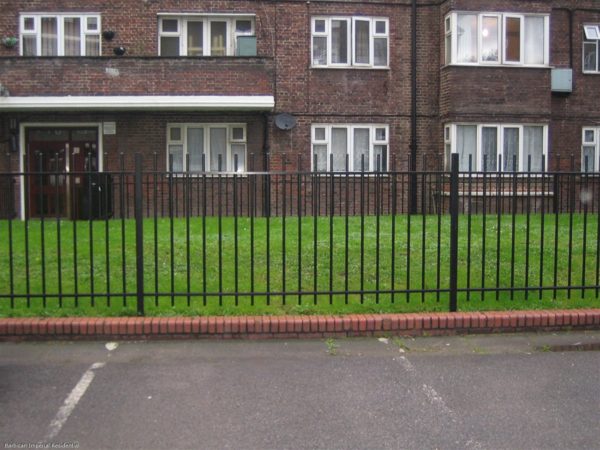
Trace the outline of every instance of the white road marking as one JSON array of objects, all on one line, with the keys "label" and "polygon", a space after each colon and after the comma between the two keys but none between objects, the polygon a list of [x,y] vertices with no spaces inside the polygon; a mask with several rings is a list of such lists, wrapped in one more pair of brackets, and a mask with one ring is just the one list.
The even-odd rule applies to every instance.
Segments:
[{"label": "white road marking", "polygon": [[103,362],[98,362],[91,365],[89,369],[85,372],[77,384],[66,399],[49,426],[45,438],[46,442],[50,441],[57,436],[74,409],[89,387],[95,376],[94,370],[104,367],[105,363]]}]

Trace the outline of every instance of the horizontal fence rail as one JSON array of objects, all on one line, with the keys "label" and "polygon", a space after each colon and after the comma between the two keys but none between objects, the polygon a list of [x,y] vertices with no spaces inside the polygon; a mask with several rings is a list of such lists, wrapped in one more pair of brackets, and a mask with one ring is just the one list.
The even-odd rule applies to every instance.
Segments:
[{"label": "horizontal fence rail", "polygon": [[0,218],[0,315],[45,314],[188,314],[288,313],[440,310],[483,307],[513,308],[526,301],[549,307],[559,299],[598,299],[600,284],[600,176],[578,172],[459,172],[457,158],[452,171],[434,171],[320,172],[289,171],[261,172],[175,172],[157,170],[156,158],[147,166],[139,156],[128,171],[122,159],[120,170],[100,172],[0,172],[0,196],[4,218]]}]

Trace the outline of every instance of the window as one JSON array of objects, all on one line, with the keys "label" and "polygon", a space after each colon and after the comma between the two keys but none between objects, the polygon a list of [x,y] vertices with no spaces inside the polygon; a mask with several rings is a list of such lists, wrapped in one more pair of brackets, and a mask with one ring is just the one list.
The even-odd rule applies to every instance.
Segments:
[{"label": "window", "polygon": [[549,15],[531,15],[500,13],[487,13],[465,12],[463,13],[452,13],[445,17],[445,64],[496,65],[547,66],[549,62]]},{"label": "window", "polygon": [[99,15],[66,13],[64,14],[29,14],[20,16],[21,55],[26,56],[100,56],[100,34],[101,24]]},{"label": "window", "polygon": [[453,124],[445,126],[444,133],[446,167],[450,170],[450,153],[459,153],[459,170],[463,172],[539,172],[544,171],[547,164],[547,148],[548,144],[547,131],[547,126],[543,125],[482,124]]},{"label": "window", "polygon": [[581,167],[582,172],[600,172],[600,128],[583,128],[582,135],[582,144]]},{"label": "window", "polygon": [[583,73],[600,73],[600,26],[596,25],[584,25],[583,57]]},{"label": "window", "polygon": [[191,15],[186,17],[167,16],[161,17],[159,21],[159,55],[164,56],[236,56],[238,45],[238,38],[244,36],[255,36],[254,16],[201,16]]},{"label": "window", "polygon": [[246,168],[247,141],[245,124],[169,124],[167,128],[167,166],[174,172],[183,172],[188,171],[205,172],[244,172]]},{"label": "window", "polygon": [[389,130],[387,125],[347,125],[337,124],[329,125],[319,124],[312,126],[312,170],[321,172],[328,171],[342,172],[346,171],[346,161],[348,165],[348,170],[357,172],[388,171],[388,160]]},{"label": "window", "polygon": [[312,67],[351,67],[388,68],[388,44],[389,24],[388,19],[382,18],[356,17],[314,17],[312,21]]}]

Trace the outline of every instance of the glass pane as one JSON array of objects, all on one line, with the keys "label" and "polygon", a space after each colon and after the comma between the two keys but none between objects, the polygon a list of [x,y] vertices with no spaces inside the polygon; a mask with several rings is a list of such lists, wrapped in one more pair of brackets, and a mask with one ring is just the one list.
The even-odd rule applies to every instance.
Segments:
[{"label": "glass pane", "polygon": [[[237,172],[245,172],[246,144],[232,144],[232,170],[236,171],[237,166]],[[237,161],[236,159],[237,156]]]},{"label": "glass pane", "polygon": [[75,129],[71,131],[71,139],[74,141],[97,141],[98,134],[97,129]]},{"label": "glass pane", "polygon": [[322,33],[325,32],[326,28],[326,24],[325,20],[315,20],[314,31],[318,33]]},{"label": "glass pane", "polygon": [[86,20],[87,26],[87,30],[90,31],[97,31],[98,29],[98,18],[96,17],[88,17]]},{"label": "glass pane", "polygon": [[449,33],[445,38],[445,64],[450,64],[451,62],[451,36]]},{"label": "glass pane", "polygon": [[162,36],[161,39],[161,51],[160,49],[161,56],[179,56],[179,37],[166,37]]},{"label": "glass pane", "polygon": [[376,21],[375,24],[375,33],[380,34],[386,34],[386,22],[384,21]]},{"label": "glass pane", "polygon": [[510,17],[506,19],[506,29],[505,31],[506,35],[505,40],[506,50],[506,60],[510,62],[520,62],[521,58],[521,18]]},{"label": "glass pane", "polygon": [[584,64],[583,62],[584,71],[597,71],[597,58],[598,52],[596,51],[597,47],[597,42],[585,42],[583,48],[583,52]]},{"label": "glass pane", "polygon": [[457,16],[457,62],[465,63],[463,62],[472,63],[477,62],[477,16],[475,15],[461,14]]},{"label": "glass pane", "polygon": [[378,141],[385,141],[386,139],[386,128],[376,128],[375,133],[375,140]]},{"label": "glass pane", "polygon": [[346,155],[348,151],[348,134],[346,128],[332,128],[331,145],[331,152],[333,156],[333,171],[344,171],[346,164]]},{"label": "glass pane", "polygon": [[176,19],[163,19],[162,22],[162,31],[165,32],[178,32],[178,20]]},{"label": "glass pane", "polygon": [[99,56],[100,52],[100,39],[99,35],[87,35],[85,39],[85,56]]},{"label": "glass pane", "polygon": [[584,143],[593,143],[595,142],[594,135],[595,134],[594,130],[585,130],[584,133]]},{"label": "glass pane", "polygon": [[374,159],[375,170],[383,171],[383,172],[387,171],[387,145],[375,145],[374,148],[374,155],[375,161]]},{"label": "glass pane", "polygon": [[211,56],[226,56],[227,46],[227,38],[226,34],[227,24],[226,22],[210,22],[211,48]]},{"label": "glass pane", "polygon": [[68,18],[64,18],[64,54],[67,56],[79,56],[81,53],[80,37],[81,35],[81,24],[79,18],[70,18],[66,17]]},{"label": "glass pane", "polygon": [[236,33],[242,33],[247,34],[251,33],[252,29],[252,22],[249,20],[236,20]]},{"label": "glass pane", "polygon": [[355,59],[356,63],[363,64],[370,64],[370,44],[369,46],[370,38],[370,21],[358,20],[355,23]]},{"label": "glass pane", "polygon": [[477,126],[471,125],[462,126],[460,124],[457,128],[457,143],[456,148],[459,155],[459,170],[465,172],[472,170],[476,170],[477,166]]},{"label": "glass pane", "polygon": [[499,62],[498,22],[498,17],[484,16],[482,20],[482,39],[481,60],[487,62]]},{"label": "glass pane", "polygon": [[324,128],[318,127],[320,128],[315,128],[315,140],[320,141],[324,141],[326,138],[326,129]]},{"label": "glass pane", "polygon": [[23,38],[23,55],[26,56],[37,56],[37,43],[36,36],[34,35],[24,35]]},{"label": "glass pane", "polygon": [[504,131],[503,162],[503,171],[517,171],[519,166],[519,128],[505,128]]},{"label": "glass pane", "polygon": [[450,171],[451,169],[451,144],[447,143],[446,145],[445,143],[445,164],[444,166],[446,171]]},{"label": "glass pane", "polygon": [[58,51],[57,30],[57,19],[53,17],[43,17],[41,21],[42,30],[41,39],[41,56],[56,56]]},{"label": "glass pane", "polygon": [[327,37],[313,37],[313,65],[327,65]]},{"label": "glass pane", "polygon": [[33,17],[26,17],[28,18],[24,18],[24,30],[31,31],[35,30],[35,21]]},{"label": "glass pane", "polygon": [[589,40],[596,40],[600,39],[600,31],[598,26],[590,25],[586,26],[584,26],[585,38]]},{"label": "glass pane", "polygon": [[175,172],[179,172],[183,171],[183,145],[169,145],[169,170]]},{"label": "glass pane", "polygon": [[189,156],[189,165],[188,170],[193,171],[202,171],[202,157],[204,153],[204,128],[188,128],[187,133],[187,152]]},{"label": "glass pane", "polygon": [[387,38],[374,38],[374,66],[387,66],[388,62],[387,49]]},{"label": "glass pane", "polygon": [[226,171],[227,169],[227,128],[210,128],[210,160],[211,158],[210,167],[211,171],[219,171],[217,170]]},{"label": "glass pane", "polygon": [[584,146],[582,154],[582,161],[581,170],[585,172],[591,172],[596,171],[595,162],[595,146]]},{"label": "glass pane", "polygon": [[203,22],[187,22],[187,56],[203,56]]},{"label": "glass pane", "polygon": [[525,64],[544,64],[544,17],[525,17]]},{"label": "glass pane", "polygon": [[345,20],[332,20],[332,29],[331,33],[332,37],[332,63],[337,64],[343,64],[348,63],[348,22]]},{"label": "glass pane", "polygon": [[482,159],[483,157],[482,166],[484,171],[497,171],[497,145],[498,131],[497,127],[482,127]]},{"label": "glass pane", "polygon": [[353,171],[370,171],[369,150],[369,146],[370,140],[369,135],[370,129],[356,128],[354,131],[354,143],[353,166]]},{"label": "glass pane", "polygon": [[[327,170],[327,145],[313,145],[313,156],[312,154],[313,170],[317,171],[322,172]],[[316,160],[316,166],[315,163],[315,158]]]},{"label": "glass pane", "polygon": [[539,126],[525,126],[523,129],[524,134],[523,139],[524,163],[524,167],[525,171],[540,172],[543,170],[543,127]]},{"label": "glass pane", "polygon": [[170,135],[169,137],[171,141],[181,141],[181,128],[175,127],[177,128],[170,128]]}]

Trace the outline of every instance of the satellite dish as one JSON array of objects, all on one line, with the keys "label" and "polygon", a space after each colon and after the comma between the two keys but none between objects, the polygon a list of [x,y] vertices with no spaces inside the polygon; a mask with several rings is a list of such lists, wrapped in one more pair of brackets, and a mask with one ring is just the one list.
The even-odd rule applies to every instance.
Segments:
[{"label": "satellite dish", "polygon": [[286,113],[282,113],[277,115],[276,115],[274,120],[276,127],[282,130],[289,130],[295,127],[297,122],[295,117],[290,114]]}]

